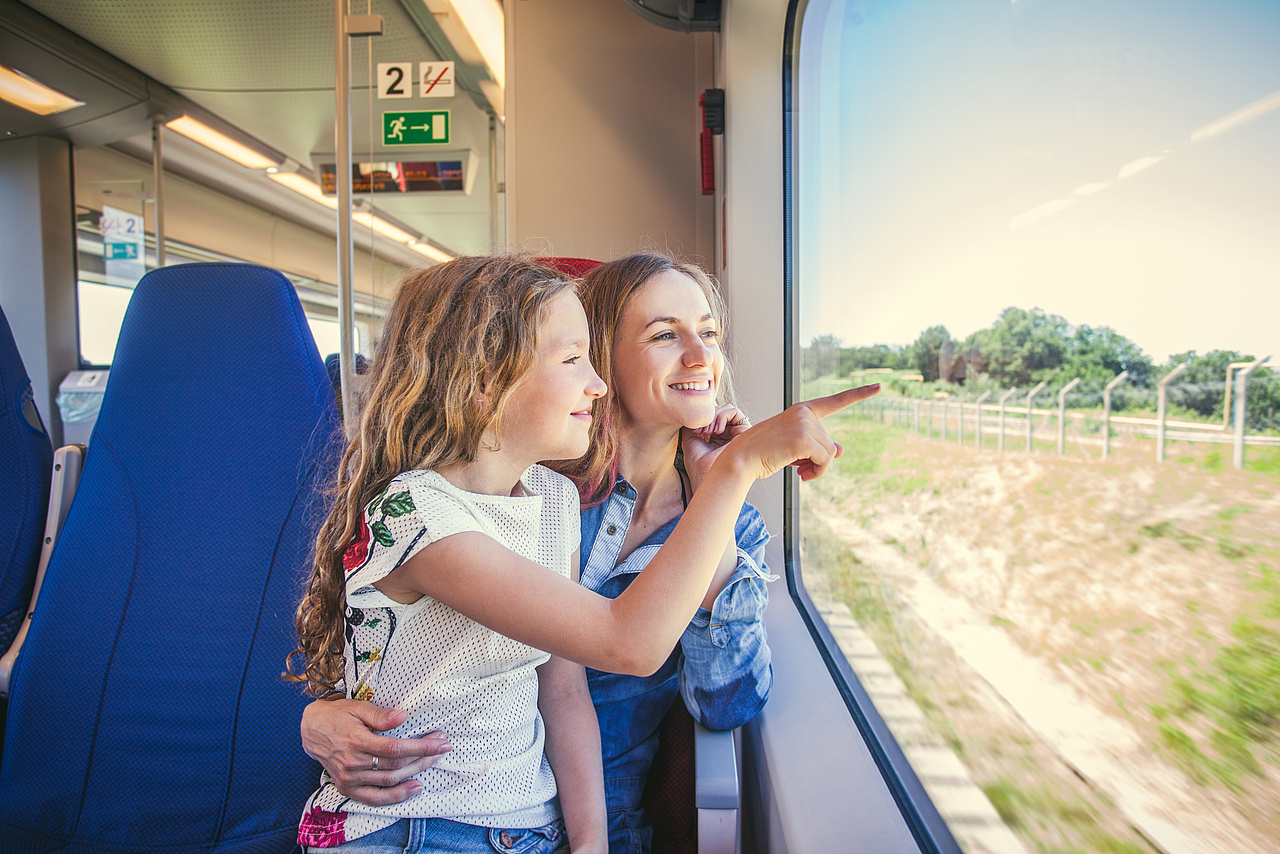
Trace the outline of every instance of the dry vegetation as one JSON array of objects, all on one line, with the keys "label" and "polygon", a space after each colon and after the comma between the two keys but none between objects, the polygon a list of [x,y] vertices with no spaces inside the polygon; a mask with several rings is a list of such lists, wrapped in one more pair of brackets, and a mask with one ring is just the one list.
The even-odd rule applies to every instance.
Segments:
[{"label": "dry vegetation", "polygon": [[[856,614],[890,651],[896,668],[1003,815],[1036,851],[1147,850],[1099,788],[1071,784],[1047,763],[1034,735],[995,716],[999,701],[976,688],[911,602],[925,588],[955,597],[989,627],[996,627],[1091,707],[1136,736],[1137,750],[1123,760],[1155,788],[1169,793],[1165,819],[1219,827],[1208,836],[1266,851],[1280,835],[1280,488],[1270,449],[1250,451],[1259,470],[1238,472],[1224,465],[1219,447],[1171,444],[1167,463],[1157,466],[1151,441],[1127,440],[1103,463],[1094,444],[1074,448],[1061,458],[1048,446],[1030,454],[960,446],[859,419],[855,411],[831,424],[850,452],[836,474],[805,490],[809,507],[828,520],[842,548],[820,561]],[[1093,814],[1072,831],[1072,814]],[[1189,800],[1203,816],[1184,814]]]}]

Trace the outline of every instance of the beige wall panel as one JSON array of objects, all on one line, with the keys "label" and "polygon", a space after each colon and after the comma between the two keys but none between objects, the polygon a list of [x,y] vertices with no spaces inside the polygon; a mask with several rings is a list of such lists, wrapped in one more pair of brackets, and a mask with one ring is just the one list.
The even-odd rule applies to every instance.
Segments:
[{"label": "beige wall panel", "polygon": [[713,35],[684,35],[646,22],[617,0],[528,0],[505,4],[508,16],[507,169],[508,221],[512,247],[531,251],[606,259],[642,249],[660,248],[699,262],[711,270],[715,262],[714,198],[701,196],[698,95],[714,83]]}]

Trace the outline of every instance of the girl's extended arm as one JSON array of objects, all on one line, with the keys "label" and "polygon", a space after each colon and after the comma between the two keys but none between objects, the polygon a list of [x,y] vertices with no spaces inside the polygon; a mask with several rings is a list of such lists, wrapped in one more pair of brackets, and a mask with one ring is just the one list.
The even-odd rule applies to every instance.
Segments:
[{"label": "girl's extended arm", "polygon": [[[408,603],[426,594],[490,628],[550,654],[606,671],[648,676],[662,665],[705,596],[750,485],[793,463],[804,481],[820,476],[842,451],[821,426],[820,419],[876,393],[878,386],[854,389],[796,405],[734,438],[723,450],[693,496],[679,524],[642,574],[616,600],[603,597],[515,554],[484,534],[470,532],[451,535],[428,545],[375,585],[392,599]],[[518,597],[518,607],[512,607],[512,596]]]},{"label": "girl's extended arm", "polygon": [[545,753],[554,773],[568,837],[572,852],[596,852],[608,854],[608,839],[599,726],[588,688],[584,668],[580,665],[554,656],[537,669],[539,680],[539,707],[545,726]]}]

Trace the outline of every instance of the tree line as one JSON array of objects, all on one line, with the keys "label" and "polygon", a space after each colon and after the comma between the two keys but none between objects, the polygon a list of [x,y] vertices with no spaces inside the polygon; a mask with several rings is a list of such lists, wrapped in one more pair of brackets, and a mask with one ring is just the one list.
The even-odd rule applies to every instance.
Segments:
[{"label": "tree line", "polygon": [[[1006,308],[991,326],[958,340],[942,325],[928,327],[909,345],[844,346],[833,334],[816,337],[802,351],[802,378],[806,381],[823,375],[847,376],[857,371],[877,368],[919,374],[923,382],[895,384],[905,393],[1020,388],[1027,390],[1044,381],[1048,392],[1079,376],[1081,383],[1069,399],[1076,408],[1098,405],[1104,386],[1122,371],[1129,371],[1128,381],[1113,393],[1113,407],[1120,411],[1154,408],[1156,383],[1172,368],[1185,362],[1189,368],[1169,386],[1169,401],[1177,406],[1206,417],[1223,418],[1225,372],[1231,362],[1252,361],[1253,356],[1232,350],[1214,350],[1203,355],[1191,350],[1171,357],[1168,365],[1158,366],[1134,342],[1110,327],[1074,326],[1064,318],[1038,309]],[[1280,376],[1263,367],[1250,378],[1247,397],[1247,422],[1251,429],[1280,428]]]}]

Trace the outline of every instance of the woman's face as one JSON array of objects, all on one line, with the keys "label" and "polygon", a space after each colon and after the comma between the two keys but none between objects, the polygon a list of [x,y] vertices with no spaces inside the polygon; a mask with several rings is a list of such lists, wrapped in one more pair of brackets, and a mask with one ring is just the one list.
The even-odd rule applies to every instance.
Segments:
[{"label": "woman's face", "polygon": [[651,277],[632,294],[625,308],[616,333],[613,350],[614,389],[624,426],[696,428],[709,424],[714,417],[724,357],[720,347],[719,333],[707,300],[697,283],[681,272],[669,269]]}]

